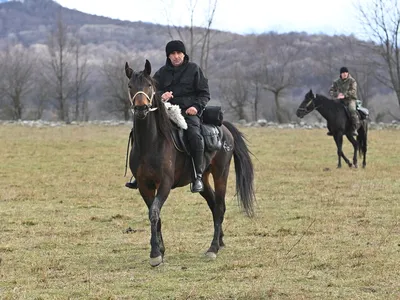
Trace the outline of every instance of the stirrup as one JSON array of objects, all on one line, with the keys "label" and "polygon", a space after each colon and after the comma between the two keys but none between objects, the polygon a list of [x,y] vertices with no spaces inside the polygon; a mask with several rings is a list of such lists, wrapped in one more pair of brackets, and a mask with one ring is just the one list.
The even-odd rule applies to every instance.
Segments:
[{"label": "stirrup", "polygon": [[136,179],[132,182],[127,182],[125,185],[125,187],[127,187],[131,189],[138,189],[138,187]]},{"label": "stirrup", "polygon": [[191,192],[193,193],[202,192],[204,190],[204,186],[202,181],[202,177],[201,176],[197,176],[193,183],[191,185]]}]

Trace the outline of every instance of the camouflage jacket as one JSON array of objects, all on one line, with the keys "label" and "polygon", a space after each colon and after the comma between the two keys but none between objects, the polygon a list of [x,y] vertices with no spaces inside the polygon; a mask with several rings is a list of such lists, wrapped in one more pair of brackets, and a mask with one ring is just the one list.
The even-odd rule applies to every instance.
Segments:
[{"label": "camouflage jacket", "polygon": [[357,100],[357,84],[354,78],[349,74],[348,78],[344,80],[340,77],[334,81],[329,91],[329,93],[331,97],[336,99],[339,93],[343,93],[346,99],[353,100]]}]

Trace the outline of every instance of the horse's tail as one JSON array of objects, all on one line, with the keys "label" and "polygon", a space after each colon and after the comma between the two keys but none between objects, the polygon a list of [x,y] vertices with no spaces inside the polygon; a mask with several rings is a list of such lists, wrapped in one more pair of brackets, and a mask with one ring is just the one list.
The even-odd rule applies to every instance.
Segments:
[{"label": "horse's tail", "polygon": [[234,147],[233,152],[235,169],[236,177],[236,195],[238,199],[239,204],[245,211],[248,216],[251,217],[254,215],[254,210],[253,206],[256,199],[254,191],[254,171],[253,164],[251,159],[250,154],[252,154],[249,150],[247,146],[245,137],[243,135],[234,125],[227,121],[223,121],[223,125],[230,131],[234,139]]},{"label": "horse's tail", "polygon": [[360,130],[360,134],[357,137],[358,147],[359,153],[359,157],[366,154],[367,150],[367,140],[368,128],[368,124],[367,120],[363,120],[361,121],[362,125],[361,125],[363,130]]}]

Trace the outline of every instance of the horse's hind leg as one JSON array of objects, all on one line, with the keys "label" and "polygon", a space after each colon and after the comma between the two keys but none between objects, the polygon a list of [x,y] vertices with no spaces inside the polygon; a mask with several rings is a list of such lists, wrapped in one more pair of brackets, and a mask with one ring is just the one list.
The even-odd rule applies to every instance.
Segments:
[{"label": "horse's hind leg", "polygon": [[368,125],[365,120],[364,120],[361,132],[360,130],[359,138],[361,142],[361,146],[359,143],[360,150],[363,156],[363,160],[362,167],[364,168],[366,167],[366,163],[367,145],[367,135]]},{"label": "horse's hind leg", "polygon": [[366,148],[362,150],[363,156],[363,160],[362,167],[365,168],[366,166],[366,157],[367,149]]},{"label": "horse's hind leg", "polygon": [[226,191],[227,173],[225,176],[223,175],[219,178],[214,178],[214,183],[217,190],[214,192],[209,182],[209,172],[203,176],[204,189],[201,195],[205,198],[213,216],[214,228],[214,232],[213,239],[209,248],[206,253],[207,256],[214,259],[216,256],[220,248],[224,246],[223,237],[223,232],[222,225],[226,208],[225,205],[225,195]]}]

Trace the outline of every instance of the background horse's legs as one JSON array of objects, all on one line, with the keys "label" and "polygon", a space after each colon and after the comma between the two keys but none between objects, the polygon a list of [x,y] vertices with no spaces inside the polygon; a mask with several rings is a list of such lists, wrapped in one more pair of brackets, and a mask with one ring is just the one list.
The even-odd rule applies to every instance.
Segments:
[{"label": "background horse's legs", "polygon": [[351,162],[348,159],[344,154],[342,150],[343,140],[343,136],[341,132],[334,134],[334,139],[337,146],[338,163],[337,168],[341,168],[341,156],[349,166],[350,167],[352,166]]},{"label": "background horse's legs", "polygon": [[218,178],[214,178],[214,182],[216,189],[215,193],[210,185],[209,178],[210,172],[205,173],[203,177],[204,191],[200,193],[206,200],[209,207],[211,211],[213,216],[214,228],[214,232],[213,239],[211,243],[210,248],[207,250],[206,255],[211,258],[215,258],[220,248],[224,246],[223,237],[223,232],[222,225],[226,208],[225,205],[225,198],[227,178],[229,171],[229,167],[228,170]]},{"label": "background horse's legs", "polygon": [[358,143],[357,141],[352,134],[348,133],[349,134],[346,134],[347,139],[350,141],[353,146],[354,151],[353,156],[353,164],[355,168],[358,168],[358,162],[357,158],[358,148]]},{"label": "background horse's legs", "polygon": [[144,188],[140,187],[140,192],[147,205],[149,209],[149,217],[151,229],[151,237],[150,242],[151,246],[150,259],[150,263],[152,266],[156,266],[162,263],[165,249],[162,236],[161,227],[161,223],[160,212],[163,205],[169,194],[170,189],[162,188],[157,189],[157,194],[154,198],[155,190],[146,187]]},{"label": "background horse's legs", "polygon": [[366,167],[366,163],[367,143],[367,139],[368,125],[367,120],[363,120],[362,123],[362,125],[358,131],[359,133],[357,140],[359,148],[359,153],[363,155],[363,160],[362,167],[364,168]]}]

